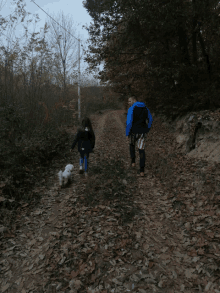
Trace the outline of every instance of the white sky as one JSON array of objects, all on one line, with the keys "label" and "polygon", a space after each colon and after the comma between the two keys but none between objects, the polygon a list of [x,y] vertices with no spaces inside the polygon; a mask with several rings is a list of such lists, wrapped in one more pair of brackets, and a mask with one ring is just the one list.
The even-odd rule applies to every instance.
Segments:
[{"label": "white sky", "polygon": [[[89,35],[86,29],[82,28],[83,24],[88,26],[92,22],[92,18],[91,18],[82,4],[83,0],[59,0],[55,1],[45,0],[34,0],[35,3],[31,2],[31,0],[26,0],[25,3],[26,3],[25,10],[33,14],[38,14],[40,19],[36,25],[35,32],[40,32],[40,28],[43,27],[45,23],[48,18],[46,12],[53,17],[57,15],[59,12],[63,12],[65,16],[69,15],[72,19],[74,24],[73,28],[76,28],[77,34],[79,33],[80,39],[84,40],[84,45],[89,37]],[[2,0],[4,4],[0,13],[4,17],[8,16],[14,12],[14,5],[12,5],[12,1],[8,0]],[[16,31],[16,36],[18,37],[23,34],[23,29],[22,25],[18,25]],[[81,72],[88,66],[84,61],[81,61]],[[34,26],[30,24],[29,32],[34,31]],[[44,12],[36,5],[39,5],[45,12]],[[75,36],[78,38],[78,35]]]}]

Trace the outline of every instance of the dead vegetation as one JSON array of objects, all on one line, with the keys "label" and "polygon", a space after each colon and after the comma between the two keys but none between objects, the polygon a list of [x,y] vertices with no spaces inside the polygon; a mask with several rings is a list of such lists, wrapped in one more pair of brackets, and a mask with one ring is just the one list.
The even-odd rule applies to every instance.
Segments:
[{"label": "dead vegetation", "polygon": [[[101,293],[130,291],[139,293],[154,292],[211,292],[216,293],[220,291],[219,274],[219,207],[218,203],[219,185],[219,167],[202,160],[189,159],[178,151],[173,134],[156,118],[149,134],[146,146],[146,174],[144,178],[137,176],[137,169],[131,169],[127,142],[123,139],[125,118],[122,111],[107,111],[103,114],[91,115],[96,135],[96,148],[90,159],[90,176],[87,181],[77,173],[78,159],[77,151],[75,151],[71,161],[74,165],[74,183],[61,191],[51,172],[46,184],[39,187],[38,191],[42,196],[38,204],[30,205],[23,203],[18,209],[19,213],[11,230],[5,231],[1,239],[5,257],[1,262],[5,282],[1,285],[4,293],[25,292],[78,292]],[[53,172],[54,174],[65,159],[54,161]]]}]

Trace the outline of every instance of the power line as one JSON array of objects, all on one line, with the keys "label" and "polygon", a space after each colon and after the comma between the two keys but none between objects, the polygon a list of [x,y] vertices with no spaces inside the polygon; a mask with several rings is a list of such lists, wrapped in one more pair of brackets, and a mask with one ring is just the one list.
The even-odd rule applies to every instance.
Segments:
[{"label": "power line", "polygon": [[[77,40],[80,41],[80,39],[78,39],[75,37],[69,32],[61,25],[55,20],[46,12],[37,4],[32,0],[30,1],[35,3],[33,4],[35,4],[44,12],[54,21],[60,26],[73,37]],[[84,57],[82,56],[73,63],[75,63],[82,59]]]},{"label": "power line", "polygon": [[47,13],[37,4],[32,0],[30,1],[33,2],[43,11],[52,19],[60,26],[73,37],[77,40],[80,41],[80,39],[78,39],[75,37],[70,33],[63,27],[58,23],[57,22],[56,20],[55,20]]},{"label": "power line", "polygon": [[75,37],[70,33],[62,26],[47,13],[38,5],[32,0],[30,1],[33,2],[54,21],[60,26],[73,37],[77,40],[78,40],[78,61],[77,59],[78,63],[78,118],[80,119],[81,114],[80,105],[81,101],[80,103],[80,59],[81,61],[80,52],[80,39],[78,39]]}]

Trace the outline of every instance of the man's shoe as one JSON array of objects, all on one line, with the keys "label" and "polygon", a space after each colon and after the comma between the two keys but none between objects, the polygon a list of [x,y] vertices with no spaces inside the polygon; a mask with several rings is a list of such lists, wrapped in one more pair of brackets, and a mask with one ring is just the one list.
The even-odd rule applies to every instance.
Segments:
[{"label": "man's shoe", "polygon": [[132,163],[132,167],[135,167],[135,163]]},{"label": "man's shoe", "polygon": [[140,172],[140,176],[143,177],[144,177],[144,172]]}]

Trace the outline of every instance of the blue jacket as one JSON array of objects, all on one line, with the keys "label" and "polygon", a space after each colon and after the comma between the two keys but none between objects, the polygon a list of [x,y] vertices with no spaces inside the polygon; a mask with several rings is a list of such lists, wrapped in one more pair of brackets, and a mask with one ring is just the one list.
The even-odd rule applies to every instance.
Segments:
[{"label": "blue jacket", "polygon": [[[145,103],[140,102],[136,102],[128,109],[126,125],[126,136],[129,136],[131,132],[134,133],[148,133],[151,127],[153,120],[152,116],[149,110],[146,106]],[[146,121],[148,118],[148,124]]]}]

